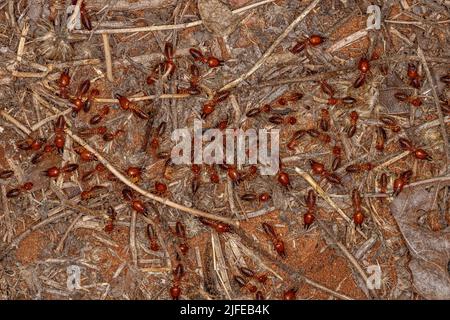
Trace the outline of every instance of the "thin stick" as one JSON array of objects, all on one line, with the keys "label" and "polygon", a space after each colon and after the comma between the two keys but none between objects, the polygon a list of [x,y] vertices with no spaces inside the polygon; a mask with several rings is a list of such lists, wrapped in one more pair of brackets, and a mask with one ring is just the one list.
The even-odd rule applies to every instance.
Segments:
[{"label": "thin stick", "polygon": [[81,60],[76,60],[64,62],[60,62],[53,64],[49,64],[48,67],[50,69],[61,69],[69,67],[75,67],[85,65],[96,65],[101,63],[100,59],[83,59]]},{"label": "thin stick", "polygon": [[17,51],[17,58],[16,56],[17,62],[21,62],[22,60],[22,56],[24,52],[26,40],[26,37],[28,33],[30,26],[27,22],[26,22],[23,27],[20,40],[19,39],[19,43]]},{"label": "thin stick", "polygon": [[[188,94],[163,94],[161,95],[152,95],[140,97],[128,97],[129,100],[135,102],[146,101],[158,99],[180,99],[190,97],[192,96]],[[97,98],[96,97],[95,102],[102,103],[118,103],[118,99],[106,98]]]},{"label": "thin stick", "polygon": [[13,236],[13,232],[12,228],[10,211],[6,194],[6,188],[3,184],[0,186],[1,190],[1,194],[3,210],[3,214],[2,217],[4,218],[6,227],[6,233],[4,239],[5,242],[9,243],[11,240]]},{"label": "thin stick", "polygon": [[13,117],[3,110],[1,110],[0,113],[3,117],[6,120],[14,125],[19,129],[25,133],[25,134],[30,135],[31,133],[31,132],[28,128]]},{"label": "thin stick", "polygon": [[10,16],[12,26],[15,28],[17,28],[17,23],[14,10],[14,0],[9,0],[8,3],[8,12]]},{"label": "thin stick", "polygon": [[427,184],[429,184],[434,183],[432,184],[441,183],[446,183],[450,181],[450,176],[439,176],[441,177],[437,177],[419,181],[414,182],[405,186],[405,190],[406,189],[417,186]]},{"label": "thin stick", "polygon": [[303,279],[305,283],[309,284],[311,286],[321,290],[330,294],[342,300],[354,300],[354,299],[345,295],[335,291],[320,284],[308,278],[304,277]]},{"label": "thin stick", "polygon": [[436,86],[433,79],[425,57],[421,48],[419,46],[417,51],[419,58],[421,58],[424,69],[427,75],[427,78],[429,82],[430,87],[431,87],[435,105],[439,120],[441,129],[441,134],[443,138],[444,142],[446,156],[445,169],[444,173],[448,171],[448,166],[450,159],[450,150],[448,136],[446,131],[446,127],[444,123],[444,118],[436,90]]},{"label": "thin stick", "polygon": [[378,164],[377,165],[374,169],[374,170],[378,171],[383,168],[386,167],[387,167],[405,157],[409,155],[410,153],[409,151],[405,151],[387,160],[382,163]]},{"label": "thin stick", "polygon": [[87,150],[95,155],[102,164],[113,174],[121,181],[128,186],[141,194],[146,197],[150,199],[158,202],[162,204],[182,211],[193,215],[224,222],[235,226],[239,226],[239,222],[233,220],[229,218],[218,216],[193,208],[189,208],[164,198],[155,195],[141,188],[129,180],[115,168],[111,165],[109,161],[104,158],[100,153],[89,145],[84,140],[73,133],[70,129],[66,128],[66,133],[75,141]]},{"label": "thin stick", "polygon": [[137,263],[138,259],[137,258],[136,239],[136,230],[135,232],[136,226],[136,211],[132,210],[130,226],[129,231],[129,235],[130,239],[129,240],[132,259],[134,266],[137,267]]},{"label": "thin stick", "polygon": [[46,72],[24,72],[13,70],[12,69],[12,74],[14,77],[21,78],[43,78],[47,76],[48,75],[48,71]]},{"label": "thin stick", "polygon": [[64,243],[69,234],[76,224],[83,216],[81,213],[79,213],[72,222],[66,230],[66,231],[63,236],[60,240],[55,250],[56,253],[61,253],[61,252],[64,247]]},{"label": "thin stick", "polygon": [[107,79],[111,82],[115,81],[114,80],[112,70],[112,62],[110,46],[109,41],[109,35],[105,33],[102,33],[102,37],[104,50],[105,60],[107,75]]},{"label": "thin stick", "polygon": [[295,27],[297,25],[313,10],[320,1],[321,0],[314,0],[283,32],[272,44],[262,56],[255,64],[252,68],[238,78],[234,80],[222,87],[219,91],[223,91],[228,90],[235,87],[240,83],[246,79],[262,66],[275,49],[283,40]]},{"label": "thin stick", "polygon": [[[202,25],[203,21],[198,19],[197,21],[186,23],[170,25],[151,26],[143,27],[138,27],[115,29],[100,29],[92,31],[86,30],[74,30],[73,33],[90,34],[113,34],[128,33],[147,32],[169,30],[173,30],[190,28]],[[244,12],[262,5],[273,2],[275,0],[264,0],[257,3],[246,6],[232,11],[233,14],[240,14]]]},{"label": "thin stick", "polygon": [[48,117],[42,120],[35,124],[31,127],[31,131],[33,132],[37,130],[41,127],[47,123],[56,119],[61,115],[66,115],[72,112],[72,108],[69,108],[65,110],[54,115]]}]

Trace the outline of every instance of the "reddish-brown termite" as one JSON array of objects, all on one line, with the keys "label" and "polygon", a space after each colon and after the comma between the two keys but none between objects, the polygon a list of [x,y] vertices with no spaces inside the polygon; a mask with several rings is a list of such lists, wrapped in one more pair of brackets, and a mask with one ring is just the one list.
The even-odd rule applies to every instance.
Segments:
[{"label": "reddish-brown termite", "polygon": [[366,171],[371,171],[374,167],[375,169],[375,165],[369,162],[364,162],[366,163],[353,164],[346,167],[345,170],[350,173],[358,173]]},{"label": "reddish-brown termite", "polygon": [[194,64],[192,64],[190,68],[190,74],[189,87],[185,88],[180,88],[178,89],[178,93],[186,93],[190,95],[199,95],[201,92],[201,88],[199,87],[200,77],[200,71],[198,67]]},{"label": "reddish-brown termite", "polygon": [[189,247],[187,243],[186,233],[184,224],[182,222],[178,221],[177,220],[175,228],[175,232],[176,236],[180,239],[180,242],[178,246],[182,254],[187,254],[188,250],[189,252]]},{"label": "reddish-brown termite", "polygon": [[304,130],[298,130],[294,132],[287,144],[287,148],[290,150],[295,150],[301,140],[306,133],[306,131]]},{"label": "reddish-brown termite", "polygon": [[353,221],[356,227],[357,226],[361,226],[364,220],[364,215],[362,211],[361,204],[361,197],[359,192],[357,189],[353,189],[352,192],[352,203],[354,211],[353,217]]},{"label": "reddish-brown termite", "polygon": [[0,179],[8,179],[13,176],[14,176],[14,171],[12,170],[4,170],[0,171]]},{"label": "reddish-brown termite", "polygon": [[415,107],[418,107],[422,105],[422,100],[418,97],[410,96],[402,92],[396,92],[394,95],[397,100],[408,103]]},{"label": "reddish-brown termite", "polygon": [[150,249],[153,251],[157,251],[159,250],[158,239],[155,229],[152,224],[148,224],[147,227],[147,234],[150,244]]},{"label": "reddish-brown termite", "polygon": [[33,187],[33,183],[31,182],[26,182],[17,188],[12,189],[8,191],[7,190],[6,197],[8,198],[12,198],[17,197],[21,194],[28,191],[31,191]]},{"label": "reddish-brown termite", "polygon": [[404,187],[404,186],[408,184],[411,178],[413,173],[412,170],[408,170],[401,173],[400,174],[394,181],[393,184],[393,196],[398,196],[402,191]]},{"label": "reddish-brown termite", "polygon": [[107,223],[105,226],[104,230],[109,233],[113,231],[114,230],[115,222],[117,215],[116,211],[115,210],[112,206],[109,206],[107,210],[107,214],[109,218]]},{"label": "reddish-brown termite", "polygon": [[312,137],[318,140],[324,144],[327,144],[331,142],[331,136],[328,134],[321,132],[320,132],[316,129],[312,128],[314,129],[311,129],[307,130],[307,133]]},{"label": "reddish-brown termite", "polygon": [[340,98],[338,98],[334,97],[335,92],[333,88],[325,81],[327,80],[323,80],[319,82],[322,91],[329,96],[327,103],[329,105],[334,105],[338,106],[345,105],[350,105],[356,102],[357,101],[353,97],[347,96]]},{"label": "reddish-brown termite", "polygon": [[358,77],[355,81],[353,85],[354,88],[358,88],[362,86],[366,81],[366,79],[367,75],[370,70],[370,64],[369,60],[363,57],[359,60],[358,65],[358,69],[360,73]]},{"label": "reddish-brown termite", "polygon": [[252,270],[252,269],[245,267],[240,267],[239,269],[242,274],[247,277],[253,278],[259,282],[262,283],[266,283],[267,279],[268,279],[267,275],[263,273],[259,274]]},{"label": "reddish-brown termite", "polygon": [[290,289],[286,291],[283,294],[283,300],[296,300],[296,297],[297,289]]},{"label": "reddish-brown termite", "polygon": [[172,286],[169,291],[170,295],[171,296],[173,300],[178,300],[181,294],[181,287],[180,289],[182,277],[184,276],[184,268],[183,264],[179,263],[173,272],[173,281]]},{"label": "reddish-brown termite", "polygon": [[147,120],[150,116],[147,114],[139,108],[136,104],[131,101],[126,97],[119,94],[116,94],[116,98],[117,100],[118,98],[120,107],[124,110],[133,112],[133,114],[142,119]]},{"label": "reddish-brown termite", "polygon": [[126,187],[122,190],[122,195],[125,200],[129,202],[130,202],[132,209],[139,213],[143,214],[144,216],[148,216],[148,211],[144,203],[140,200],[134,197],[133,192],[130,188]]},{"label": "reddish-brown termite", "polygon": [[164,48],[164,54],[165,58],[164,62],[159,63],[155,66],[150,74],[147,78],[146,81],[148,85],[153,85],[158,79],[160,75],[164,78],[170,77],[176,70],[176,66],[174,60],[174,55],[175,51],[171,42],[166,42]]},{"label": "reddish-brown termite", "polygon": [[331,183],[336,184],[341,184],[341,180],[340,177],[333,173],[328,171],[322,163],[316,161],[311,159],[310,162],[311,168],[314,174],[320,175],[322,176]]},{"label": "reddish-brown termite", "polygon": [[205,102],[202,108],[202,112],[201,117],[204,119],[213,112],[218,104],[226,100],[230,94],[230,92],[228,91],[224,91],[217,93],[209,100]]},{"label": "reddish-brown termite", "polygon": [[316,196],[313,190],[310,190],[305,198],[305,202],[308,209],[307,210],[303,217],[304,219],[304,227],[305,229],[309,229],[309,228],[314,221],[315,220],[316,202]]},{"label": "reddish-brown termite", "polygon": [[324,108],[322,110],[321,108],[320,114],[319,127],[324,131],[328,131],[330,126],[330,115],[328,110]]},{"label": "reddish-brown termite", "polygon": [[286,258],[286,252],[284,242],[276,234],[274,229],[272,225],[266,222],[263,222],[262,225],[264,231],[267,236],[269,237],[273,244],[275,250],[281,258]]},{"label": "reddish-brown termite", "polygon": [[78,168],[79,167],[78,164],[73,163],[69,163],[60,168],[59,168],[55,166],[48,169],[43,172],[49,177],[57,177],[62,173],[68,173],[76,171]]},{"label": "reddish-brown termite", "polygon": [[102,107],[99,112],[92,117],[91,118],[89,122],[91,125],[95,125],[101,122],[104,117],[109,114],[110,109],[109,106],[106,105]]},{"label": "reddish-brown termite", "polygon": [[342,151],[341,147],[336,145],[332,149],[333,158],[332,163],[332,167],[331,165],[332,171],[336,171],[341,165],[342,157]]},{"label": "reddish-brown termite", "polygon": [[[85,1],[83,1],[80,6],[80,16],[82,25],[88,30],[92,30],[92,25],[88,11],[87,12]],[[77,0],[72,0],[72,5],[76,5],[77,4]]]},{"label": "reddish-brown termite", "polygon": [[223,65],[224,61],[210,55],[206,56],[199,50],[192,47],[189,51],[195,61],[197,61],[207,65],[211,68],[215,68]]},{"label": "reddish-brown termite", "polygon": [[74,148],[74,151],[79,155],[81,160],[86,161],[96,161],[98,160],[96,156],[92,153],[83,147],[79,146],[81,147],[78,147]]},{"label": "reddish-brown termite", "polygon": [[86,190],[81,192],[80,196],[81,200],[86,200],[84,201],[97,197],[104,189],[105,191],[106,187],[100,185],[96,185]]},{"label": "reddish-brown termite", "polygon": [[326,39],[322,36],[315,34],[313,34],[306,39],[304,40],[298,41],[290,50],[293,54],[297,54],[301,52],[308,46],[314,47],[318,46],[324,42],[325,40]]},{"label": "reddish-brown termite", "polygon": [[420,148],[416,148],[411,141],[405,138],[399,138],[399,143],[401,148],[404,150],[411,152],[414,156],[416,158],[420,160],[425,160],[432,161],[432,157],[424,150]]},{"label": "reddish-brown termite", "polygon": [[356,132],[358,119],[359,117],[358,113],[356,111],[352,111],[349,116],[350,120],[350,123],[348,127],[347,128],[347,135],[349,138],[353,137],[353,136]]},{"label": "reddish-brown termite", "polygon": [[407,75],[410,81],[410,85],[415,88],[418,89],[419,89],[421,85],[420,80],[421,77],[420,76],[418,73],[417,68],[415,64],[409,63],[407,69]]},{"label": "reddish-brown termite", "polygon": [[257,291],[257,287],[244,279],[243,277],[236,275],[235,274],[234,279],[238,285],[242,288],[247,290],[251,293],[255,293]]},{"label": "reddish-brown termite", "polygon": [[98,163],[93,170],[90,170],[82,174],[81,179],[81,181],[85,182],[88,181],[94,177],[96,173],[101,173],[105,171],[106,169],[106,168],[103,164],[99,163]]},{"label": "reddish-brown termite", "polygon": [[328,98],[327,104],[330,105],[340,106],[347,105],[349,106],[355,103],[356,101],[356,99],[350,96],[344,96],[346,97],[338,98],[332,97]]},{"label": "reddish-brown termite", "polygon": [[156,182],[155,183],[155,191],[158,195],[162,195],[166,193],[168,188],[167,189],[167,185],[165,183],[158,181]]},{"label": "reddish-brown termite", "polygon": [[54,143],[58,150],[61,154],[64,150],[65,140],[65,129],[66,123],[64,117],[62,115],[58,117],[56,122],[54,126],[54,132],[55,134]]},{"label": "reddish-brown termite", "polygon": [[70,84],[71,80],[71,78],[69,74],[69,70],[67,69],[65,69],[61,74],[58,80],[58,85],[60,92],[60,96],[65,99],[68,98],[68,88]]},{"label": "reddish-brown termite", "polygon": [[17,148],[21,149],[22,150],[31,150],[36,151],[40,150],[46,141],[46,139],[44,138],[34,138],[30,137],[20,141],[16,144]]},{"label": "reddish-brown termite", "polygon": [[201,223],[214,229],[219,233],[231,232],[232,230],[231,226],[222,222],[218,221],[214,221],[203,217],[200,217],[199,220]]},{"label": "reddish-brown termite", "polygon": [[376,141],[375,148],[379,151],[383,151],[384,149],[387,138],[387,134],[384,128],[380,126],[379,125],[376,129]]}]

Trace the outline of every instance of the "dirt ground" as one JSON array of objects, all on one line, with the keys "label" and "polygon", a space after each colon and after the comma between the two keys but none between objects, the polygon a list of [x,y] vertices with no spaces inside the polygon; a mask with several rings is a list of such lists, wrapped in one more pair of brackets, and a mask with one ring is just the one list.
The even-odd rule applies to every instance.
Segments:
[{"label": "dirt ground", "polygon": [[[449,1],[279,0],[275,1],[219,0],[101,0],[67,1],[4,1],[0,1],[0,179],[1,195],[0,228],[0,299],[450,299],[450,221],[449,74],[450,6]],[[194,120],[202,120],[203,129],[280,129],[279,171],[274,175],[260,175],[261,164],[232,166],[200,164],[198,172],[192,165],[178,165],[169,160],[175,142],[170,138],[175,129],[187,128],[192,131]],[[370,3],[380,8],[381,28],[366,30]],[[306,222],[306,212],[315,217],[309,228]],[[271,195],[267,201],[259,200],[262,193]],[[242,268],[252,269],[254,276],[250,276]],[[201,51],[195,59],[191,48]],[[48,169],[58,167],[56,177]],[[274,246],[282,241],[285,251]],[[170,43],[175,53],[166,52]],[[316,201],[306,200],[309,192]]]}]

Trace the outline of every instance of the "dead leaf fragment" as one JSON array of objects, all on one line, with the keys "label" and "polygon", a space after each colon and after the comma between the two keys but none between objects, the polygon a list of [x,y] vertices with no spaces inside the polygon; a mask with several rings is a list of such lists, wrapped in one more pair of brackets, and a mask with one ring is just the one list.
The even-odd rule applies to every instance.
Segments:
[{"label": "dead leaf fragment", "polygon": [[233,15],[232,11],[227,5],[222,2],[218,0],[198,0],[198,8],[203,24],[207,30],[217,36],[226,36],[233,32],[239,20],[239,17]]},{"label": "dead leaf fragment", "polygon": [[[450,278],[447,268],[449,262],[450,252],[450,227],[440,231],[434,231],[419,224],[419,217],[425,213],[429,214],[433,210],[432,206],[437,192],[440,191],[434,188],[427,190],[426,186],[418,186],[406,190],[392,202],[391,211],[402,233],[411,255],[411,259],[409,266],[413,276],[414,288],[424,297],[428,299],[450,299]],[[439,187],[443,188],[444,184]]]}]

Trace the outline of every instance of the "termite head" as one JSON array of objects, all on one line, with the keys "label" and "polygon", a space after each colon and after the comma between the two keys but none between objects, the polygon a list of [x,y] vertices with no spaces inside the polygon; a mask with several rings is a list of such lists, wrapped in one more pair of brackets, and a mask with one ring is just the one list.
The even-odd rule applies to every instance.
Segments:
[{"label": "termite head", "polygon": [[430,161],[434,160],[432,158],[425,150],[421,149],[415,149],[413,153],[416,158],[420,160],[425,160]]},{"label": "termite head", "polygon": [[280,171],[278,175],[278,181],[281,185],[285,187],[289,187],[290,185],[290,180],[289,176],[286,172],[282,171]]},{"label": "termite head", "polygon": [[221,66],[223,66],[224,62],[224,61],[218,59],[218,58],[211,56],[206,59],[206,65],[207,63],[210,68],[215,68]]},{"label": "termite head", "polygon": [[274,247],[276,252],[277,252],[280,257],[285,258],[286,258],[285,246],[283,241],[280,239],[276,239],[274,243]]},{"label": "termite head", "polygon": [[130,100],[124,96],[120,95],[121,94],[117,94],[116,93],[115,98],[119,100],[119,104],[122,109],[124,110],[128,110],[130,108],[131,104]]},{"label": "termite head", "polygon": [[360,211],[356,211],[353,216],[353,221],[356,227],[357,226],[361,226],[364,221],[364,216],[362,212]]},{"label": "termite head", "polygon": [[370,69],[370,64],[369,60],[365,58],[361,58],[358,63],[358,69],[359,69],[361,73],[367,73]]},{"label": "termite head", "polygon": [[290,289],[286,291],[283,294],[283,300],[296,300],[296,297],[297,289]]},{"label": "termite head", "polygon": [[310,226],[311,226],[315,219],[314,213],[309,212],[309,211],[304,214],[304,227],[307,231],[308,230]]},{"label": "termite head", "polygon": [[311,159],[309,160],[310,162],[311,168],[314,174],[319,174],[319,175],[324,173],[325,171],[325,166],[323,164]]},{"label": "termite head", "polygon": [[414,64],[410,63],[409,62],[407,70],[407,74],[408,78],[412,79],[416,79],[418,76],[417,68]]},{"label": "termite head", "polygon": [[60,76],[58,83],[61,89],[62,88],[66,87],[70,85],[71,78],[69,74],[69,70],[67,68],[65,69],[64,69]]},{"label": "termite head", "polygon": [[308,40],[310,45],[313,46],[317,46],[321,44],[325,41],[325,38],[319,35],[311,35]]}]

